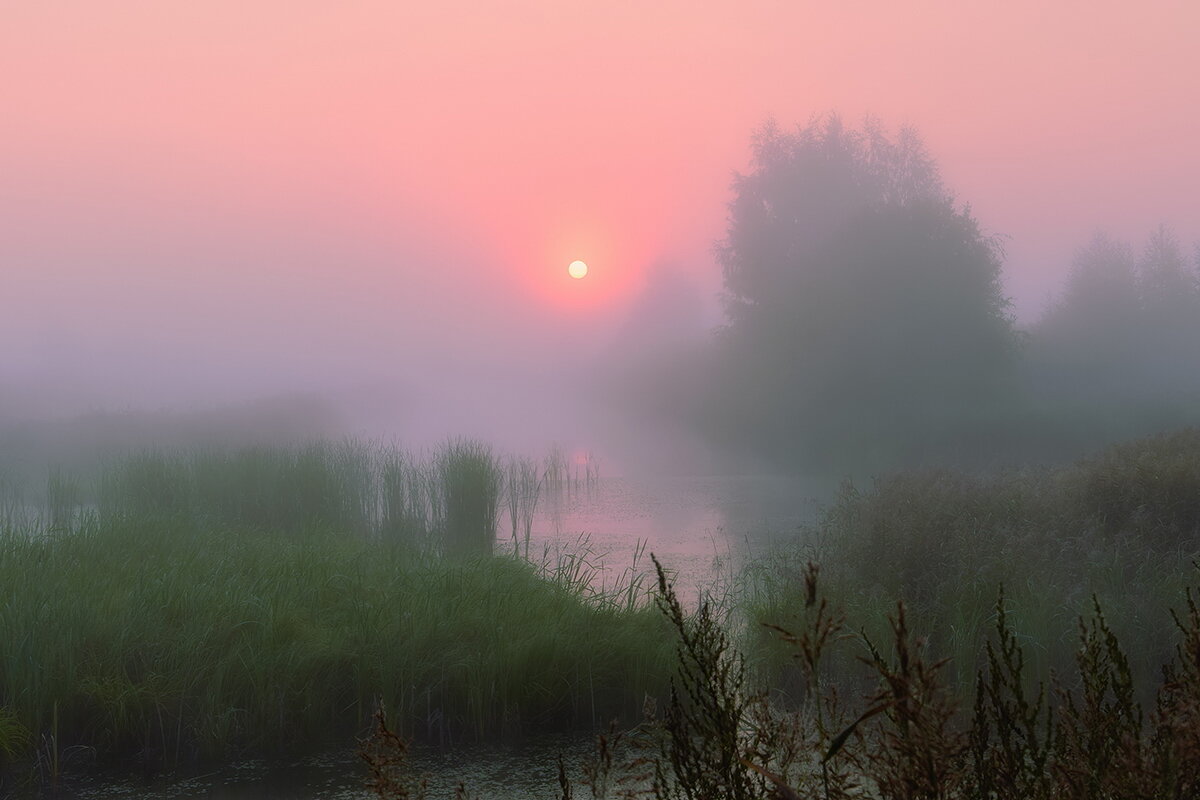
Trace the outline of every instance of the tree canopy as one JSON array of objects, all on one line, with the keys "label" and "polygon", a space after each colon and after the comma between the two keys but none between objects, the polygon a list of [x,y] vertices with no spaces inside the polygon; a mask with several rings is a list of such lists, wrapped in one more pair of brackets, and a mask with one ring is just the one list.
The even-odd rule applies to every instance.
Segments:
[{"label": "tree canopy", "polygon": [[768,124],[754,138],[752,170],[735,178],[727,237],[717,248],[723,271],[728,324],[720,336],[719,380],[708,407],[710,428],[718,435],[776,461],[822,466],[875,465],[963,445],[955,441],[966,420],[986,411],[1008,380],[1016,339],[1000,280],[1000,250],[995,240],[984,235],[968,209],[957,207],[918,135],[907,128],[892,136],[873,120],[854,130],[833,115],[788,133]]}]

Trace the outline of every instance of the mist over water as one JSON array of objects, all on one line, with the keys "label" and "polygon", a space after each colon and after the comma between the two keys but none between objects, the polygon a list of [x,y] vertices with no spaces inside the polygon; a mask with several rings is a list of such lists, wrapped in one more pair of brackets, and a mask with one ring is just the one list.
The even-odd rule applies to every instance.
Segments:
[{"label": "mist over water", "polygon": [[[981,587],[1008,584],[1047,666],[1061,667],[1080,598],[1101,595],[1144,663],[1171,651],[1166,632],[1139,624],[1178,586],[1197,541],[1195,430],[1200,424],[1200,103],[1196,102],[1198,8],[1172,2],[1079,8],[1020,0],[999,9],[923,1],[869,9],[753,1],[713,9],[675,0],[649,5],[317,3],[97,3],[0,10],[0,511],[0,570],[17,589],[4,601],[0,642],[0,796],[22,752],[38,785],[55,783],[63,754],[119,760],[123,774],[67,786],[82,797],[155,791],[252,797],[290,768],[305,776],[276,796],[358,796],[347,748],[386,694],[399,729],[420,739],[415,761],[443,773],[466,742],[484,795],[547,780],[550,747],[573,748],[611,712],[633,725],[648,696],[666,700],[675,643],[654,604],[654,553],[692,615],[710,599],[740,636],[797,609],[809,558],[827,558],[839,598],[884,620],[883,602],[906,594],[966,675],[994,610]],[[251,754],[175,784],[125,775],[217,761],[235,751]],[[525,741],[536,742],[537,769],[515,767]]]},{"label": "mist over water", "polygon": [[[616,8],[512,16],[481,7],[473,24],[430,9],[408,16],[373,4],[335,14],[265,5],[249,15],[218,2],[179,16],[158,9],[110,19],[99,10],[14,12],[1,41],[8,80],[1,96],[12,122],[0,136],[0,253],[4,279],[0,302],[0,426],[99,412],[205,412],[302,394],[328,407],[318,433],[398,437],[419,446],[455,435],[478,436],[509,450],[535,451],[556,441],[601,452],[620,471],[756,471],[779,466],[721,444],[653,380],[665,374],[693,396],[728,390],[698,367],[727,318],[725,268],[713,248],[727,235],[733,175],[753,172],[753,131],[774,116],[785,131],[838,109],[852,127],[867,114],[918,130],[957,204],[970,207],[982,234],[1003,242],[1002,290],[1022,332],[1032,330],[1064,286],[1074,253],[1098,228],[1131,243],[1166,223],[1189,259],[1197,225],[1189,216],[1200,163],[1192,145],[1196,108],[1185,101],[1194,59],[1182,10],[1130,19],[1116,9],[1093,9],[1086,19],[1019,4],[1001,22],[965,9],[937,11],[961,37],[940,37],[898,11],[879,10],[870,22],[833,8],[821,19],[764,5],[696,15],[679,5],[648,21]],[[1124,54],[1075,69],[1069,53],[1086,41]],[[867,311],[832,303],[859,328],[875,324]],[[586,280],[569,280],[565,266],[578,257],[592,265]],[[848,41],[879,59],[842,59]],[[810,42],[814,30],[843,32]]]}]

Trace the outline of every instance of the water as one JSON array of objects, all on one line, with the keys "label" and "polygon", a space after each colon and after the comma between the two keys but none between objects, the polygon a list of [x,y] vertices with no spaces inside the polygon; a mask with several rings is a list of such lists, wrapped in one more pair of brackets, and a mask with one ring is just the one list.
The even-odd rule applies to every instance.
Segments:
[{"label": "water", "polygon": [[[653,572],[648,556],[652,552],[666,568],[675,573],[677,588],[683,599],[694,598],[700,589],[716,586],[729,579],[744,559],[781,541],[796,537],[800,526],[812,520],[819,506],[812,486],[796,479],[776,476],[659,478],[649,479],[603,478],[590,489],[581,485],[571,491],[549,491],[538,501],[529,550],[535,560],[542,553],[585,548],[593,553],[596,565],[604,567],[599,578],[611,585],[629,571]],[[511,523],[502,517],[498,548],[511,547]],[[645,544],[645,555],[634,562],[640,542]]]},{"label": "water", "polygon": [[[103,774],[65,780],[62,786],[38,795],[43,800],[362,800],[375,796],[364,789],[369,774],[356,749],[344,749],[297,759],[247,759],[197,771],[150,777]],[[578,764],[592,752],[589,738],[574,736],[527,737],[518,742],[471,745],[445,750],[416,746],[411,751],[408,763],[413,775],[423,775],[428,779],[431,798],[454,798],[456,785],[461,781],[473,797],[501,800],[548,800],[559,797],[557,757],[561,754],[571,780],[579,781]]]},{"label": "water", "polygon": [[[799,526],[812,518],[818,508],[813,487],[790,478],[762,476],[727,478],[602,478],[590,487],[543,492],[532,525],[529,547],[531,558],[565,552],[587,555],[600,586],[611,586],[632,570],[649,573],[652,568],[647,554],[652,553],[676,575],[677,590],[684,602],[730,578],[746,557],[796,535]],[[198,772],[146,778],[126,774],[88,776],[41,796],[62,800],[132,800],[136,798],[207,798],[211,800],[345,800],[369,797],[363,787],[368,772],[352,747],[302,759],[236,761]],[[453,797],[456,781],[463,780],[474,796],[499,800],[557,797],[557,755],[563,752],[567,765],[576,765],[592,750],[590,737],[525,737],[521,741],[460,747],[447,751],[416,747],[410,760],[415,771],[430,774],[434,797]],[[502,508],[498,549],[511,547],[511,524]],[[644,555],[638,560],[639,543],[644,544]]]}]

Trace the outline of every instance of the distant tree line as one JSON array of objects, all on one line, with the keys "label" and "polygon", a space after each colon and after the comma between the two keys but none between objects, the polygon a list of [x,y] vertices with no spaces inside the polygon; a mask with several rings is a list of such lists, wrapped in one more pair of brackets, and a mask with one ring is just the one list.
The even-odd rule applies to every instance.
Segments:
[{"label": "distant tree line", "polygon": [[1128,244],[1099,232],[1076,253],[1063,292],[1030,331],[1025,365],[1032,404],[1045,423],[1056,421],[1057,440],[1064,445],[1081,445],[1096,431],[1104,430],[1112,438],[1197,422],[1200,404],[1200,245],[1189,259],[1174,232],[1161,225],[1148,236],[1139,254]]},{"label": "distant tree line", "polygon": [[1002,247],[949,192],[918,134],[907,128],[892,136],[875,120],[853,129],[833,115],[789,132],[769,123],[753,139],[753,168],[735,179],[726,238],[719,245],[727,323],[704,351],[681,356],[650,396],[658,408],[675,409],[720,449],[780,466],[839,471],[874,471],[915,463],[989,463],[1068,456],[1107,441],[1196,421],[1200,393],[1200,251],[1189,261],[1175,236],[1164,226],[1153,233],[1140,254],[1101,234],[1079,252],[1062,296],[1030,330],[1019,331],[1001,284]]}]

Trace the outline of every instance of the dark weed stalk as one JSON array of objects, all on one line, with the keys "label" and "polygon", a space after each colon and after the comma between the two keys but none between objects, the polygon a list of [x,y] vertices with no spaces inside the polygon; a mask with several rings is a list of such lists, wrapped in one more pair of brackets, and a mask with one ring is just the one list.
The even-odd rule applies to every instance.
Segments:
[{"label": "dark weed stalk", "polygon": [[[820,752],[821,788],[826,798],[843,795],[855,787],[855,775],[845,759],[834,760],[861,724],[882,709],[862,715],[849,725],[835,685],[825,683],[823,664],[824,656],[832,644],[846,637],[845,614],[833,611],[828,598],[820,589],[818,564],[808,561],[804,573],[804,608],[801,626],[796,634],[775,624],[764,624],[792,648],[793,657],[800,665],[804,683],[803,705],[801,712],[791,715],[788,725],[781,717],[773,723],[774,734],[770,737],[777,763],[796,764],[811,760],[811,752]],[[780,776],[764,773],[776,785],[777,793],[795,792],[790,786],[783,787]]]},{"label": "dark weed stalk", "polygon": [[950,693],[939,675],[948,660],[930,662],[924,657],[925,640],[912,637],[908,628],[905,607],[901,601],[894,616],[889,618],[893,633],[894,660],[888,662],[873,647],[871,659],[862,659],[872,666],[882,680],[881,689],[868,700],[868,705],[879,710],[877,719],[881,721],[875,736],[869,738],[857,765],[862,773],[874,782],[881,796],[901,800],[935,800],[958,797],[964,782],[963,759],[966,737],[954,724],[956,709]]},{"label": "dark weed stalk", "polygon": [[1142,773],[1142,711],[1134,696],[1133,680],[1127,659],[1105,618],[1098,599],[1093,598],[1094,615],[1090,621],[1079,620],[1080,650],[1076,653],[1080,685],[1078,692],[1060,690],[1059,738],[1056,757],[1051,767],[1059,782],[1061,791],[1070,797],[1136,797]]},{"label": "dark weed stalk", "polygon": [[764,752],[762,730],[751,725],[752,711],[766,703],[764,695],[747,691],[744,658],[733,646],[708,604],[704,602],[694,618],[688,619],[660,562],[652,555],[659,583],[659,606],[678,636],[676,674],[671,683],[670,698],[662,722],[662,747],[654,771],[653,792],[657,800],[706,800],[716,798],[751,800],[767,795],[765,778],[745,764],[764,764],[771,754]]},{"label": "dark weed stalk", "polygon": [[412,778],[407,769],[409,743],[391,730],[388,725],[382,703],[374,714],[375,726],[371,735],[360,742],[359,754],[368,767],[370,774],[366,787],[374,796],[387,800],[425,800],[428,796],[428,783],[426,777]]},{"label": "dark weed stalk", "polygon": [[[797,635],[777,625],[766,623],[765,627],[776,632],[782,640],[793,648],[793,658],[800,663],[805,683],[804,688],[807,699],[812,700],[822,697],[823,687],[821,660],[828,647],[845,629],[845,615],[832,611],[828,598],[819,592],[819,566],[809,560],[804,573],[805,592],[804,625]],[[815,710],[821,723],[820,704],[815,703]]]},{"label": "dark weed stalk", "polygon": [[1153,796],[1167,798],[1200,798],[1200,605],[1193,590],[1189,588],[1186,594],[1187,611],[1181,616],[1172,609],[1172,615],[1181,637],[1173,662],[1164,668],[1163,679],[1151,717],[1150,766],[1154,776]]},{"label": "dark weed stalk", "polygon": [[[655,760],[645,755],[653,750],[652,737],[645,736],[645,726],[629,731],[620,730],[615,719],[607,731],[596,736],[594,754],[580,765],[581,785],[588,789],[591,800],[605,800],[610,797],[628,800],[647,797],[654,791],[650,787],[651,773],[644,768]],[[561,800],[572,800],[572,787],[567,778],[560,754],[559,759],[559,783],[562,790]],[[647,710],[647,720],[652,726],[653,708]]]},{"label": "dark weed stalk", "polygon": [[1025,655],[1008,621],[1004,592],[1001,586],[996,606],[996,639],[985,644],[987,668],[977,674],[973,724],[968,736],[973,768],[973,784],[970,794],[982,800],[1019,797],[1037,800],[1052,797],[1053,786],[1047,769],[1057,741],[1056,721],[1047,701],[1045,685],[1040,682],[1036,693],[1031,697],[1025,685]]}]

